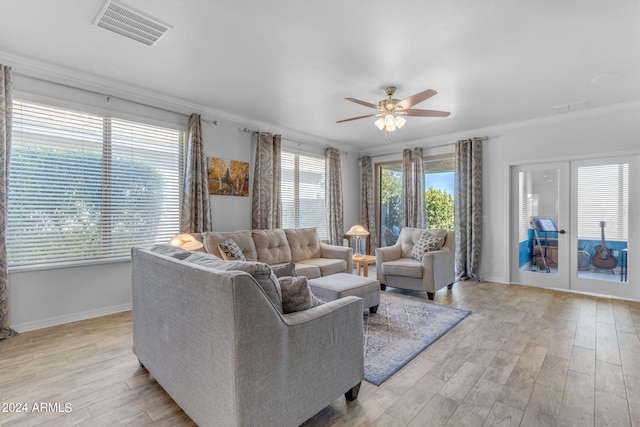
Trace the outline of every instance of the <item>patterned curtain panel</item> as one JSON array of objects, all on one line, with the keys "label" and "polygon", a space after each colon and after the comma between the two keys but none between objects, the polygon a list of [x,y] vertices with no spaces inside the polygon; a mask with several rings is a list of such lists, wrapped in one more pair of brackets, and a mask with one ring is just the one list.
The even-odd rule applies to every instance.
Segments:
[{"label": "patterned curtain panel", "polygon": [[403,205],[402,220],[403,227],[407,227],[424,228],[425,220],[424,198],[425,194],[422,152],[422,148],[415,148],[413,149],[403,149],[403,155],[402,170],[403,174],[402,179],[402,201]]},{"label": "patterned curtain panel", "polygon": [[281,228],[281,223],[281,136],[276,134],[272,136],[258,132],[255,159],[252,199],[252,229],[264,229]]},{"label": "patterned curtain panel", "polygon": [[206,157],[204,153],[201,123],[200,115],[194,113],[189,116],[188,139],[186,150],[186,161],[184,185],[184,195],[181,210],[181,222],[180,227],[181,233],[197,233],[211,231],[211,221],[207,170]]},{"label": "patterned curtain panel", "polygon": [[340,152],[336,148],[328,147],[325,152],[326,166],[326,178],[327,182],[326,189],[327,224],[330,244],[338,245],[342,245],[344,233],[343,208],[342,181],[341,175]]},{"label": "patterned curtain panel", "polygon": [[11,68],[0,64],[0,340],[16,335],[16,332],[9,327],[8,320],[9,315],[8,302],[8,271],[6,245],[6,229],[8,208],[7,203],[10,154],[11,144],[13,98],[11,80]]},{"label": "patterned curtain panel", "polygon": [[369,237],[370,249],[370,254],[374,254],[375,250],[378,246],[377,230],[375,220],[374,193],[373,170],[373,164],[370,156],[365,156],[360,159],[361,183],[361,223],[370,233]]},{"label": "patterned curtain panel", "polygon": [[456,143],[455,158],[455,214],[456,262],[455,266],[456,276],[456,281],[471,279],[476,280],[481,280],[479,274],[482,222],[482,140],[477,137],[472,140],[461,140]]}]

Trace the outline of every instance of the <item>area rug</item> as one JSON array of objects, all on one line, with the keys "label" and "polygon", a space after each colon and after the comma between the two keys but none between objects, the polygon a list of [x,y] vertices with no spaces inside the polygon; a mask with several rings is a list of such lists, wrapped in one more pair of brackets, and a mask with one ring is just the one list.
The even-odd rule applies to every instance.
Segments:
[{"label": "area rug", "polygon": [[376,314],[364,313],[364,320],[365,380],[378,386],[385,381],[425,349],[471,313],[471,311],[436,305],[425,299],[386,292],[381,292],[381,301]]}]

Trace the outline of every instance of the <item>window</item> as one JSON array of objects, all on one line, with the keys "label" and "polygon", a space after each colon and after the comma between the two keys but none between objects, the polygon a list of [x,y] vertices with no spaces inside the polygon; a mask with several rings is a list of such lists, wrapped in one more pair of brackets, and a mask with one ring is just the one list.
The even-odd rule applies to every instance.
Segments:
[{"label": "window", "polygon": [[7,237],[8,262],[10,266],[20,266],[128,257],[132,246],[166,242],[179,231],[181,146],[184,138],[183,132],[107,117],[103,117],[15,100],[14,111],[10,173]]},{"label": "window", "polygon": [[289,153],[281,152],[281,186],[282,208],[282,226],[286,228],[309,227],[316,227],[321,240],[328,238],[325,209],[325,159]]},{"label": "window", "polygon": [[600,225],[602,220],[606,229],[606,240],[625,242],[628,240],[629,178],[629,163],[615,163],[611,164],[578,167],[578,207],[577,211],[578,229],[578,238],[587,240],[600,241],[603,230]]},{"label": "window", "polygon": [[[442,228],[453,231],[454,223],[454,193],[455,161],[454,157],[424,159],[423,165],[425,184],[425,222],[428,228]],[[397,241],[402,224],[402,162],[396,162],[377,165],[379,213],[378,217],[380,226],[380,247],[393,245]]]}]

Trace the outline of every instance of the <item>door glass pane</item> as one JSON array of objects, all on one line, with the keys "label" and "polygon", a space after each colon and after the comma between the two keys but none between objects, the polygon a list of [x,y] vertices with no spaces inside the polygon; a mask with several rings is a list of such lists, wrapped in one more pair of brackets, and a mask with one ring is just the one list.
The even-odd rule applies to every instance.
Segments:
[{"label": "door glass pane", "polygon": [[626,281],[626,277],[621,267],[626,264],[626,252],[628,244],[628,219],[629,189],[628,185],[629,163],[613,163],[612,164],[578,167],[577,219],[578,241],[578,277],[583,278],[621,282]]},{"label": "door glass pane", "polygon": [[400,163],[380,166],[380,188],[380,239],[379,246],[382,247],[394,245],[399,237],[402,221],[402,165]]},{"label": "door glass pane", "polygon": [[559,169],[519,172],[518,178],[519,194],[518,206],[519,224],[518,232],[519,240],[519,270],[526,270],[548,274],[558,274],[558,230],[557,226],[559,202]]}]

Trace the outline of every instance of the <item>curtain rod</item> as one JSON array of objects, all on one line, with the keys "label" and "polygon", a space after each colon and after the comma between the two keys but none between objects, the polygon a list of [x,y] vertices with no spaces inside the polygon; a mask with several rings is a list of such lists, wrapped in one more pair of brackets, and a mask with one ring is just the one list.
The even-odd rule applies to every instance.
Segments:
[{"label": "curtain rod", "polygon": [[[316,143],[308,142],[294,139],[286,137],[281,137],[284,139],[293,142],[297,143],[300,145],[309,145],[321,148],[326,148],[329,146]],[[273,136],[273,133],[269,132],[265,132],[257,130],[253,130],[246,127],[243,130],[244,132],[251,133],[255,134],[260,133],[268,135]]]},{"label": "curtain rod", "polygon": [[[456,145],[454,144],[456,143],[447,143],[443,144],[435,145],[431,146],[423,147],[421,148],[437,148]],[[398,152],[389,152],[385,153],[377,154],[373,155],[369,156],[369,157],[373,158],[386,156],[394,154],[398,154]],[[473,138],[475,139],[479,139],[485,141],[489,139],[489,137],[485,136],[486,137]]]},{"label": "curtain rod", "polygon": [[[13,74],[17,76],[51,84],[63,87],[82,91],[100,96],[105,96],[108,103],[112,99],[116,99],[138,105],[162,111],[180,115],[185,117],[189,117],[189,114],[184,113],[153,105],[117,96],[103,93],[98,91],[92,90],[50,80],[21,73],[14,72]],[[218,126],[218,120],[207,120],[201,118],[201,121]]]}]

